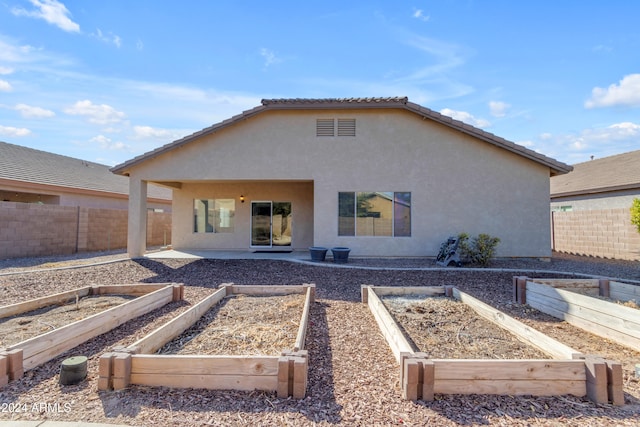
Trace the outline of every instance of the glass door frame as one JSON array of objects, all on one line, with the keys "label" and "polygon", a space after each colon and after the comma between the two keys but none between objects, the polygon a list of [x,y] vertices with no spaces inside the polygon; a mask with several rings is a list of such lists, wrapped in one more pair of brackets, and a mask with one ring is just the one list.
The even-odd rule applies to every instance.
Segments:
[{"label": "glass door frame", "polygon": [[[291,202],[269,201],[251,201],[250,228],[250,249],[271,249],[275,248],[284,249],[290,249],[292,246],[291,236],[289,235],[285,242],[288,240],[288,243],[274,244],[274,205],[281,205],[288,205],[288,214],[285,229],[288,227],[290,235],[292,226],[291,217]],[[256,208],[266,210],[267,206],[269,210],[268,217],[268,227],[266,219],[259,220],[259,216],[266,216],[264,211],[261,215],[255,215]],[[260,239],[257,239],[259,230],[256,227],[268,228],[268,233],[261,233]],[[268,234],[268,244],[261,244],[267,237]],[[278,236],[283,237],[282,229],[278,232]],[[278,206],[278,210],[281,208]]]}]

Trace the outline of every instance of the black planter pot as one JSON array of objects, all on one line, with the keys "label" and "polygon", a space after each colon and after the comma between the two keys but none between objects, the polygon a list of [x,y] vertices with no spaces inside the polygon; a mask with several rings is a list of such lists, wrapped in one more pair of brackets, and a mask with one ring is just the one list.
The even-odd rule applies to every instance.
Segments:
[{"label": "black planter pot", "polygon": [[321,247],[310,247],[309,249],[311,257],[311,261],[318,262],[323,262],[325,259],[326,254],[328,250],[327,248]]},{"label": "black planter pot", "polygon": [[348,262],[348,258],[350,251],[350,249],[346,247],[336,247],[331,249],[333,255],[333,259],[335,263],[346,263]]}]

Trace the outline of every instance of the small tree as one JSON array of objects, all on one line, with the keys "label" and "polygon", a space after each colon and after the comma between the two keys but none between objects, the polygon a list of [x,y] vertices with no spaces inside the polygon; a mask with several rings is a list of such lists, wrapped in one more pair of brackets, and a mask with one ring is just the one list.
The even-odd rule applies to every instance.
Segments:
[{"label": "small tree", "polygon": [[636,226],[639,233],[640,233],[640,199],[638,198],[634,198],[631,208],[631,223],[635,225]]}]

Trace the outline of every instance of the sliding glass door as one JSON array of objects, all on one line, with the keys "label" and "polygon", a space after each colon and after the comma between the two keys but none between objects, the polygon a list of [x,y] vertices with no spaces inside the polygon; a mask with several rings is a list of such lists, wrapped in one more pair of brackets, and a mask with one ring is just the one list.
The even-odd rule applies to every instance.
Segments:
[{"label": "sliding glass door", "polygon": [[257,202],[252,202],[251,211],[251,247],[256,248],[291,247],[291,229],[292,225],[291,202],[285,202],[259,201]]}]

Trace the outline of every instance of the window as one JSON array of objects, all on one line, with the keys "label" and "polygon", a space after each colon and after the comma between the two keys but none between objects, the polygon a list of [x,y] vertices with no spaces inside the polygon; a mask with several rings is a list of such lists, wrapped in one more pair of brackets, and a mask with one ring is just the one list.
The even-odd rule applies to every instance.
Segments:
[{"label": "window", "polygon": [[228,233],[234,231],[235,199],[194,199],[194,233]]},{"label": "window", "polygon": [[378,236],[411,237],[411,192],[339,192],[338,199],[338,236]]},{"label": "window", "polygon": [[[335,119],[332,118],[328,119],[316,119],[316,136],[321,137],[332,137],[336,135],[340,137],[349,136],[355,136],[356,129],[355,128],[356,124],[355,119]],[[337,130],[336,127],[336,120],[337,122]]]}]

